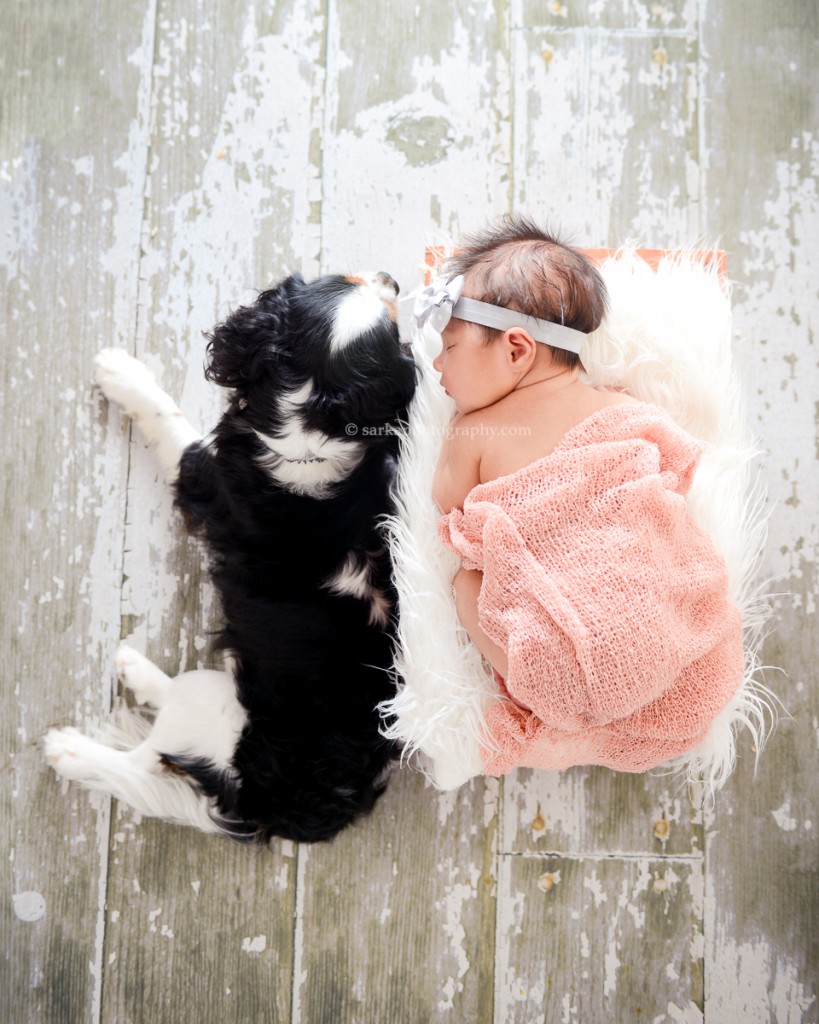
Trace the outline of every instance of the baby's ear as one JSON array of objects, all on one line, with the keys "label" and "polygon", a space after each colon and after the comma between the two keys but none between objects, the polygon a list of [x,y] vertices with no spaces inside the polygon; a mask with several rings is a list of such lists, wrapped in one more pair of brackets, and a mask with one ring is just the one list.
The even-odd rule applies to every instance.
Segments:
[{"label": "baby's ear", "polygon": [[513,328],[506,331],[503,336],[502,342],[505,346],[507,358],[511,367],[517,371],[528,370],[535,358],[538,343],[522,328]]}]

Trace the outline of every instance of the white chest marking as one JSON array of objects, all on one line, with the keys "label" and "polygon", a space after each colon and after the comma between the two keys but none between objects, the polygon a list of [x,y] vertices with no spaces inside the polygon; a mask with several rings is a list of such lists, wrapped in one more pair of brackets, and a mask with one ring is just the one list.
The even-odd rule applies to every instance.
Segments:
[{"label": "white chest marking", "polygon": [[318,498],[323,497],[331,486],[347,477],[363,459],[364,448],[357,442],[331,438],[322,432],[303,428],[298,411],[300,406],[311,394],[312,382],[308,381],[298,390],[282,397],[280,401],[283,407],[284,421],[282,436],[273,438],[259,431],[253,431],[268,451],[258,458],[258,462],[275,481],[290,490]]}]

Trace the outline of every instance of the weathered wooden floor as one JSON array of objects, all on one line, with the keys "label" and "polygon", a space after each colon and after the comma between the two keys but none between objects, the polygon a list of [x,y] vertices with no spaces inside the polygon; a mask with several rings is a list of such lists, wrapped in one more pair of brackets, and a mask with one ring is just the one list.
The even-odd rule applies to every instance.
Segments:
[{"label": "weathered wooden floor", "polygon": [[[804,0],[563,0],[394,0],[26,0],[5,0],[2,13],[2,119],[0,123],[0,280],[3,286],[2,933],[0,1020],[9,1024],[293,1022],[340,1024],[673,1022],[817,1024],[817,894],[817,426],[816,286],[819,263],[816,7]],[[255,852],[152,821],[57,781],[43,763],[38,740],[50,724],[94,724],[111,706],[113,649],[123,635],[171,672],[201,660],[214,610],[203,590],[200,554],[184,544],[152,457],[90,387],[93,354],[111,343],[145,356],[194,422],[212,423],[217,398],[202,380],[203,332],[229,307],[286,272],[383,266],[411,290],[424,244],[513,207],[564,224],[580,245],[608,246],[633,238],[652,248],[720,240],[734,281],[737,350],[773,513],[765,573],[777,577],[776,614],[764,657],[785,671],[768,677],[788,709],[755,774],[747,742],[733,779],[706,813],[664,778],[622,777],[594,769],[475,782],[455,794],[437,795],[416,772],[402,772],[370,820],[326,846]]]}]

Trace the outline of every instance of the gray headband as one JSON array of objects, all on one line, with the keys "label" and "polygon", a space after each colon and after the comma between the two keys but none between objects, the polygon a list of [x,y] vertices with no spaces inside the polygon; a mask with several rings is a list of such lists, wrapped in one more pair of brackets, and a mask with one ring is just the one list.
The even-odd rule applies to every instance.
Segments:
[{"label": "gray headband", "polygon": [[503,331],[519,327],[524,328],[534,340],[578,355],[587,336],[583,332],[513,310],[469,298],[460,298],[464,280],[461,274],[444,284],[436,283],[426,288],[417,296],[413,312],[417,325],[421,327],[428,322],[438,333],[442,333],[452,316],[467,321]]}]

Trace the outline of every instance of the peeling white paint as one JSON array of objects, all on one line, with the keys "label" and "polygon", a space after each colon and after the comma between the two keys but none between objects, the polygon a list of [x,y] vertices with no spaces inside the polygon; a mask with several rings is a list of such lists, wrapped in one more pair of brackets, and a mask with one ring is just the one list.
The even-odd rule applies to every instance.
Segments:
[{"label": "peeling white paint", "polygon": [[450,816],[454,813],[462,798],[462,794],[457,790],[445,792],[435,792],[430,789],[429,794],[430,798],[435,800],[437,808],[438,822],[439,826],[443,828],[446,824]]},{"label": "peeling white paint", "polygon": [[304,944],[305,923],[304,918],[304,905],[306,890],[306,877],[310,854],[310,848],[303,845],[297,848],[295,925],[293,947],[293,984],[292,993],[291,1024],[301,1024],[302,1019],[301,1006],[302,988],[307,981],[306,958],[308,954]]},{"label": "peeling white paint", "polygon": [[583,878],[583,887],[591,893],[594,901],[594,906],[596,910],[608,901],[608,896],[602,883],[595,871],[592,867],[591,873]]},{"label": "peeling white paint", "polygon": [[666,1011],[666,1015],[654,1018],[654,1024],[687,1024],[702,1024],[704,1018],[702,1012],[695,1004],[690,1002],[684,1007],[677,1006],[676,1004],[669,1002]]},{"label": "peeling white paint", "polygon": [[778,827],[785,832],[791,832],[796,830],[798,826],[797,819],[791,815],[791,804],[790,800],[786,800],[778,809],[771,811],[771,814]]},{"label": "peeling white paint", "polygon": [[809,979],[800,977],[800,970],[788,957],[771,948],[767,941],[737,942],[721,929],[717,939],[718,956],[711,966],[710,977],[706,973],[706,1002],[709,1013],[716,1020],[741,1021],[745,1024],[768,1024],[771,1020],[781,1024],[809,1024],[808,1012],[817,1007]]},{"label": "peeling white paint", "polygon": [[288,862],[283,862],[274,877],[274,884],[279,891],[285,891],[288,889],[290,881],[290,874]]},{"label": "peeling white paint", "polygon": [[253,937],[247,937],[243,938],[241,947],[243,952],[256,954],[264,952],[267,947],[267,939],[265,935],[261,935]]},{"label": "peeling white paint", "polygon": [[572,1024],[572,1021],[577,1021],[579,1012],[578,1008],[573,1002],[572,996],[567,993],[562,997],[561,1004],[561,1009],[562,1013],[561,1020],[561,1024]]},{"label": "peeling white paint", "polygon": [[[744,340],[737,350],[738,359],[747,366],[746,379],[761,382],[758,391],[750,396],[751,426],[762,438],[765,447],[764,464],[771,504],[777,509],[770,522],[765,572],[786,583],[776,585],[779,591],[788,589],[787,579],[799,580],[803,559],[815,561],[819,543],[814,512],[819,505],[819,474],[808,469],[816,460],[815,440],[816,432],[814,399],[819,390],[819,364],[803,346],[812,295],[815,308],[815,285],[819,272],[819,238],[815,229],[819,216],[819,192],[815,170],[819,163],[819,139],[807,131],[793,138],[791,160],[777,160],[769,199],[764,204],[764,226],[740,233],[746,251],[738,273],[743,287],[734,304],[734,320]],[[797,585],[792,588],[795,595],[804,592],[806,598],[815,608],[815,592]],[[798,251],[798,261],[793,265],[782,255]]]},{"label": "peeling white paint", "polygon": [[619,944],[616,939],[612,939],[604,955],[604,966],[603,989],[604,996],[609,997],[616,993],[617,985],[618,972],[622,964],[618,954]]},{"label": "peeling white paint", "polygon": [[486,831],[496,822],[499,808],[500,784],[500,780],[493,777],[487,777],[483,783],[483,827]]},{"label": "peeling white paint", "polygon": [[[405,292],[417,284],[417,265],[435,228],[452,237],[479,226],[487,215],[505,210],[507,196],[495,186],[504,175],[509,159],[509,123],[500,113],[508,102],[509,78],[502,51],[477,48],[468,10],[450,9],[446,29],[451,41],[447,48],[431,47],[420,56],[413,56],[403,77],[401,90],[394,98],[348,111],[339,91],[344,63],[349,61],[339,19],[331,21],[328,45],[327,121],[325,125],[323,242],[324,266],[343,269],[369,264],[375,251]],[[369,168],[363,181],[361,168]]]},{"label": "peeling white paint", "polygon": [[19,920],[29,923],[36,922],[45,916],[46,910],[46,901],[41,893],[34,891],[26,891],[13,895],[12,900],[13,910]]},{"label": "peeling white paint", "polygon": [[463,991],[463,979],[469,970],[470,962],[467,953],[467,944],[468,938],[463,920],[465,906],[476,898],[475,884],[456,883],[447,887],[443,902],[443,920],[441,928],[448,941],[450,955],[456,972],[446,980],[442,993],[444,998],[438,1004],[440,1011],[453,1009],[455,995]]}]

